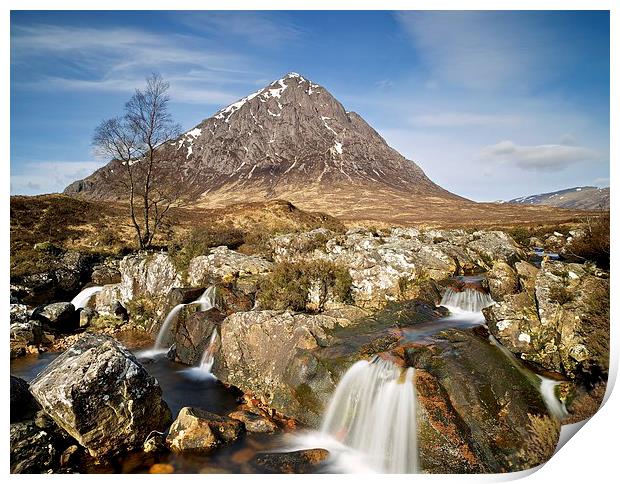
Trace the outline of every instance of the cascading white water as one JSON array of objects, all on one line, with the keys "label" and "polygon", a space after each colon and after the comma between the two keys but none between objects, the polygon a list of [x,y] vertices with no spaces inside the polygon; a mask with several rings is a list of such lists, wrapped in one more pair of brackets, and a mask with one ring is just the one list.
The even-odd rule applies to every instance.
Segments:
[{"label": "cascading white water", "polygon": [[215,351],[215,347],[218,334],[217,328],[214,328],[209,342],[203,354],[201,359],[200,366],[201,370],[211,373],[212,368],[214,363]]},{"label": "cascading white water", "polygon": [[470,288],[464,288],[461,292],[448,287],[442,298],[440,305],[445,307],[453,313],[478,313],[484,308],[493,305],[494,301],[489,294]]},{"label": "cascading white water", "polygon": [[158,333],[153,351],[158,352],[162,352],[168,349],[164,344],[166,336],[168,335],[170,326],[177,316],[179,312],[183,307],[196,304],[200,305],[200,311],[206,311],[214,307],[215,303],[215,286],[209,286],[197,300],[189,303],[176,305],[167,315]]},{"label": "cascading white water", "polygon": [[82,291],[71,300],[71,302],[76,309],[83,308],[87,305],[91,297],[102,290],[102,286],[92,286],[82,290]]},{"label": "cascading white water", "polygon": [[330,435],[344,444],[362,453],[367,464],[376,471],[390,473],[414,473],[418,472],[416,405],[416,397],[413,368],[409,368],[405,371],[388,361],[377,358],[371,362],[365,361],[357,362],[347,371],[338,385],[327,409],[322,426],[322,433]]},{"label": "cascading white water", "polygon": [[540,385],[539,390],[549,412],[558,419],[562,419],[568,415],[565,404],[556,396],[555,389],[559,382],[539,375],[537,375],[541,382]]},{"label": "cascading white water", "polygon": [[565,405],[557,396],[555,392],[555,388],[559,382],[537,374],[525,367],[516,355],[512,353],[509,349],[503,346],[493,335],[489,335],[489,341],[499,349],[500,349],[513,365],[519,371],[534,385],[539,381],[538,390],[550,414],[561,420],[567,415],[567,411]]}]

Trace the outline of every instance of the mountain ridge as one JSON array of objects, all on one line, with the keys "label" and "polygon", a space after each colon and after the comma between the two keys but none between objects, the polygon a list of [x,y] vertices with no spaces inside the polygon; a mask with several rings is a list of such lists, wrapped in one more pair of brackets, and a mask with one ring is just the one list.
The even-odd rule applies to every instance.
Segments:
[{"label": "mountain ridge", "polygon": [[600,188],[592,186],[579,186],[550,192],[520,197],[502,203],[525,205],[543,205],[561,208],[584,210],[609,210],[610,206],[610,187]]},{"label": "mountain ridge", "polygon": [[[259,90],[221,109],[174,140],[161,147],[163,156],[170,161],[179,181],[197,201],[208,205],[226,203],[227,194],[235,195],[231,201],[287,198],[311,187],[318,196],[323,192],[348,192],[360,189],[393,192],[403,195],[429,196],[457,200],[464,200],[432,182],[417,164],[407,159],[395,150],[357,113],[348,110],[323,87],[296,73],[290,73]],[[97,199],[122,198],[124,194],[112,189],[118,161],[112,161],[91,175],[68,186],[63,193],[81,195]],[[242,190],[249,196],[240,199],[236,193]]]}]

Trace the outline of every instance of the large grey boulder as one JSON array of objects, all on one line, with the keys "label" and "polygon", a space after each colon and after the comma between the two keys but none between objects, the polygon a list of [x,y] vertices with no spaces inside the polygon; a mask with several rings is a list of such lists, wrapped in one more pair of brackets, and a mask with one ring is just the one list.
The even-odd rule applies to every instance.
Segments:
[{"label": "large grey boulder", "polygon": [[323,401],[328,399],[335,386],[334,380],[329,373],[309,352],[329,344],[331,330],[351,324],[350,320],[322,315],[296,314],[289,312],[265,311],[233,313],[223,321],[220,327],[220,348],[216,355],[213,372],[222,381],[236,386],[246,393],[253,395],[267,405],[278,410],[281,414],[293,417],[310,424],[317,424],[321,418]]},{"label": "large grey boulder", "polygon": [[141,254],[128,256],[122,259],[119,264],[119,270],[121,274],[121,282],[119,288],[122,303],[143,296],[166,296],[173,287],[180,287],[182,283],[182,277],[180,272],[176,267],[171,257],[165,252],[153,254]]},{"label": "large grey boulder", "polygon": [[30,383],[31,392],[38,402],[57,424],[73,437],[94,456],[98,457],[113,454],[141,446],[148,434],[154,430],[163,431],[171,421],[170,410],[161,397],[161,390],[156,379],[150,376],[132,354],[110,336],[86,334],[55,360]]}]

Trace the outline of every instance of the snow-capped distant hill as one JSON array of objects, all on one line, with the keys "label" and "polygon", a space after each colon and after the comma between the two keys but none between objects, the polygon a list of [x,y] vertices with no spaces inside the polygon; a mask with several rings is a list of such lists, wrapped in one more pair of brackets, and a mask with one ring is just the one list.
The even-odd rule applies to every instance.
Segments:
[{"label": "snow-capped distant hill", "polygon": [[526,196],[514,199],[504,203],[528,205],[545,205],[563,208],[573,209],[594,210],[598,209],[609,210],[610,206],[610,188],[599,188],[591,186],[581,186],[548,193]]}]

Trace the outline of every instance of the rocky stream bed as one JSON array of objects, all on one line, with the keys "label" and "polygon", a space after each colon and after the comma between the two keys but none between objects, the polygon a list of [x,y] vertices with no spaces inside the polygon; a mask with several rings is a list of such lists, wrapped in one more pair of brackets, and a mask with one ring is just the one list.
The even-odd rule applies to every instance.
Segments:
[{"label": "rocky stream bed", "polygon": [[[11,313],[11,472],[354,472],[488,473],[524,470],[545,462],[554,451],[561,425],[583,420],[595,412],[603,397],[608,368],[609,275],[595,266],[541,257],[499,231],[426,230],[396,228],[378,233],[359,228],[340,235],[322,229],[272,238],[267,256],[247,255],[220,246],[180,267],[169,253],[139,254],[54,269],[66,279],[71,270],[76,289],[56,292],[48,282],[59,278],[56,272],[13,282]],[[291,285],[287,270],[306,283],[294,309],[277,306]],[[58,300],[72,294],[73,303]]]}]

